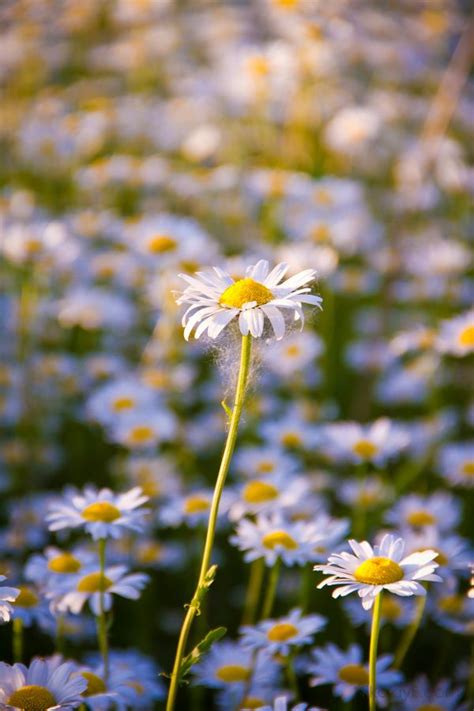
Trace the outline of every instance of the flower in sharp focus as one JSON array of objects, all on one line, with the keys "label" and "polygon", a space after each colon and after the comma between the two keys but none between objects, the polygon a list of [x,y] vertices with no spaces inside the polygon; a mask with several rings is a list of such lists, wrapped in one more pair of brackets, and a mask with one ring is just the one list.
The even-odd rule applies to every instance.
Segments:
[{"label": "flower in sharp focus", "polygon": [[269,320],[278,341],[283,337],[286,329],[284,313],[288,312],[292,320],[304,322],[303,304],[310,304],[320,307],[322,301],[321,297],[311,294],[309,285],[315,278],[316,274],[314,270],[306,269],[281,282],[288,269],[288,265],[281,263],[270,272],[267,260],[260,260],[257,264],[248,267],[243,278],[235,280],[229,274],[217,267],[204,272],[198,272],[194,277],[184,274],[179,275],[190,285],[177,297],[177,303],[188,306],[182,320],[186,341],[195,327],[195,339],[207,331],[209,338],[215,339],[234,318],[238,317],[240,332],[244,335],[250,334],[257,339],[263,335],[265,319]]},{"label": "flower in sharp focus", "polygon": [[433,572],[439,565],[433,561],[439,555],[436,551],[428,549],[413,553],[403,558],[405,543],[403,539],[386,534],[378,545],[373,547],[366,541],[360,542],[348,540],[354,554],[344,552],[330,556],[326,565],[318,565],[313,568],[330,576],[321,582],[317,587],[321,588],[327,585],[335,585],[339,586],[333,591],[333,597],[343,596],[357,591],[365,609],[371,608],[377,595],[384,589],[401,596],[425,595],[426,591],[420,582],[427,581],[441,581],[440,577]]},{"label": "flower in sharp focus", "polygon": [[[328,643],[325,647],[312,650],[312,661],[306,666],[305,671],[311,675],[310,686],[329,684],[334,684],[333,694],[349,702],[359,689],[368,692],[369,674],[368,666],[362,662],[362,649],[357,645],[351,645],[345,652],[332,643]],[[393,658],[389,655],[384,655],[377,660],[377,683],[378,691],[395,686],[402,680],[402,676],[399,672],[388,670]],[[378,692],[378,701],[381,706],[385,697]]]},{"label": "flower in sharp focus", "polygon": [[114,494],[111,490],[106,488],[99,490],[92,486],[87,486],[82,493],[75,491],[65,493],[64,500],[53,503],[50,507],[47,519],[50,531],[56,531],[66,528],[75,528],[83,526],[87,532],[91,534],[94,540],[105,538],[120,538],[126,530],[141,532],[144,526],[143,518],[147,510],[142,509],[137,510],[141,505],[148,501],[148,497],[142,495],[142,490],[138,487],[133,488],[129,491],[122,494]]},{"label": "flower in sharp focus", "polygon": [[[0,623],[7,622],[11,619],[12,609],[11,603],[15,601],[20,594],[20,590],[16,588],[4,586],[0,586]],[[0,582],[4,581],[6,577],[0,574]]]},{"label": "flower in sharp focus", "polygon": [[0,663],[0,707],[6,709],[22,709],[26,711],[46,711],[50,709],[73,709],[78,707],[82,701],[81,694],[87,686],[86,680],[82,677],[77,675],[75,665],[69,662],[63,663],[60,656],[56,656],[49,659],[34,659],[28,668],[22,664],[9,665],[4,663]]},{"label": "flower in sharp focus", "polygon": [[291,649],[309,644],[313,641],[314,635],[326,625],[325,618],[317,614],[303,615],[301,609],[295,609],[283,618],[265,620],[254,626],[243,626],[240,630],[242,637],[242,645],[253,650],[262,650],[272,655],[279,654],[286,656],[290,653]]}]

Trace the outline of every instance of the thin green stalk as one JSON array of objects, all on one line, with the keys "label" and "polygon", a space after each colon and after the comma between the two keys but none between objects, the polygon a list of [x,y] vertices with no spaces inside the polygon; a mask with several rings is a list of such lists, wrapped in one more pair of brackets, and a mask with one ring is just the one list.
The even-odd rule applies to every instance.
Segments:
[{"label": "thin green stalk", "polygon": [[108,637],[106,614],[104,607],[105,577],[106,553],[106,538],[101,538],[98,543],[100,577],[99,608],[99,615],[97,619],[97,629],[99,649],[102,657],[104,669],[104,681],[108,681],[109,669],[109,660]]},{"label": "thin green stalk", "polygon": [[295,672],[294,665],[294,657],[295,653],[293,652],[288,655],[286,662],[286,674],[289,685],[294,695],[294,701],[298,702],[300,697],[299,692],[298,680]]},{"label": "thin green stalk", "polygon": [[299,606],[303,613],[305,613],[309,605],[310,600],[314,574],[311,566],[307,565],[303,569],[302,574],[301,585],[299,593]]},{"label": "thin green stalk", "polygon": [[274,602],[281,568],[281,558],[279,557],[270,571],[266,593],[262,608],[261,619],[265,619],[269,618],[272,612]]},{"label": "thin green stalk", "polygon": [[376,711],[376,695],[377,691],[376,682],[376,672],[377,652],[380,624],[380,620],[381,604],[383,592],[380,592],[375,599],[373,607],[371,632],[369,656],[369,711]]},{"label": "thin green stalk", "polygon": [[250,567],[250,572],[242,620],[242,624],[253,624],[256,619],[263,581],[265,569],[265,563],[264,558],[260,558],[253,561]]},{"label": "thin green stalk", "polygon": [[13,656],[14,662],[22,662],[23,658],[23,621],[19,618],[13,618]]},{"label": "thin green stalk", "polygon": [[426,602],[426,596],[420,596],[417,600],[415,614],[413,619],[409,626],[405,630],[398,645],[395,655],[393,667],[398,670],[403,662],[407,653],[420,626],[424,611]]},{"label": "thin green stalk", "polygon": [[198,594],[208,571],[214,542],[219,506],[228,471],[235,446],[239,424],[243,406],[251,356],[251,335],[242,336],[240,364],[234,403],[230,419],[229,429],[215,486],[209,516],[206,538],[198,581],[193,599],[188,607],[181,629],[175,657],[166,707],[166,711],[173,711],[175,704],[179,680],[179,673],[189,634],[194,618],[199,608]]}]

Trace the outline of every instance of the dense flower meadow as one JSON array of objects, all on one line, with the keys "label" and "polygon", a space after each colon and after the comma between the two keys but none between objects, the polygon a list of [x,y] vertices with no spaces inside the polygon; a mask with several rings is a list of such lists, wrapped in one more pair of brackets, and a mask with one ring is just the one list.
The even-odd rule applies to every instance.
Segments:
[{"label": "dense flower meadow", "polygon": [[473,400],[474,324],[472,264],[468,240],[474,182],[472,163],[474,96],[469,80],[474,32],[468,4],[449,0],[379,3],[362,0],[251,0],[216,2],[204,0],[6,0],[0,7],[0,284],[0,709],[109,711],[322,711],[470,711],[474,702],[474,479]]}]

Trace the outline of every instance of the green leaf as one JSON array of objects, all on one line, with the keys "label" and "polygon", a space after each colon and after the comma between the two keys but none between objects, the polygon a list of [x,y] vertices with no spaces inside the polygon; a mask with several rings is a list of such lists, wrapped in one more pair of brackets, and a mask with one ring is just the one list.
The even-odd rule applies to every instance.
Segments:
[{"label": "green leaf", "polygon": [[211,630],[201,642],[196,645],[193,649],[182,661],[179,672],[179,681],[182,682],[184,678],[189,672],[194,664],[198,663],[204,654],[209,651],[213,644],[220,639],[226,634],[227,629],[223,627],[218,627],[217,629]]}]

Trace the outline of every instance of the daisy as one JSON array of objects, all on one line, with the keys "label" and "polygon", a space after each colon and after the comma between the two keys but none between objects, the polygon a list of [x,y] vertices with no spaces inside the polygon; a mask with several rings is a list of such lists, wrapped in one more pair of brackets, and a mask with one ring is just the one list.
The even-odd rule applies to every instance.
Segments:
[{"label": "daisy", "polygon": [[245,649],[241,643],[232,641],[222,641],[214,644],[211,649],[198,664],[194,665],[192,669],[197,684],[212,688],[227,690],[231,688],[242,695],[250,679],[255,684],[270,685],[277,678],[279,666],[266,656],[259,653],[256,657],[251,649]]},{"label": "daisy", "polygon": [[111,490],[106,488],[99,490],[92,486],[86,486],[82,494],[74,490],[66,493],[63,502],[59,501],[52,504],[46,517],[51,531],[56,531],[66,528],[75,528],[83,526],[95,541],[102,538],[120,538],[126,530],[141,532],[143,528],[143,518],[147,510],[141,509],[137,511],[138,507],[148,501],[148,497],[142,495],[142,491],[138,486],[123,494],[114,494]]},{"label": "daisy", "polygon": [[315,614],[303,616],[301,609],[294,609],[287,616],[277,619],[264,620],[255,626],[243,626],[240,630],[243,646],[255,650],[265,651],[272,655],[279,654],[286,656],[290,653],[291,649],[309,644],[313,641],[314,635],[326,625],[325,617]]},{"label": "daisy", "polygon": [[263,478],[257,478],[246,482],[238,488],[235,502],[230,506],[229,517],[232,521],[237,521],[247,514],[270,513],[277,508],[283,510],[295,506],[309,494],[310,482],[304,477],[283,475],[270,475]]},{"label": "daisy", "polygon": [[460,517],[460,502],[447,492],[436,492],[428,496],[420,496],[416,494],[411,494],[401,498],[390,510],[386,516],[386,521],[394,525],[406,526],[417,529],[435,525],[440,531],[446,531],[453,528],[458,524]]},{"label": "daisy", "polygon": [[242,446],[234,456],[233,462],[233,466],[238,473],[250,479],[267,475],[290,474],[296,470],[298,466],[297,460],[292,455],[285,452],[277,445],[263,446]]},{"label": "daisy", "polygon": [[20,594],[16,598],[13,604],[12,618],[21,620],[23,626],[29,627],[36,623],[42,628],[47,628],[54,621],[47,601],[44,593],[35,586],[29,585],[19,585]]},{"label": "daisy", "polygon": [[195,338],[199,338],[206,330],[210,338],[215,339],[234,318],[238,317],[240,333],[258,338],[263,335],[265,318],[271,323],[276,339],[280,340],[285,335],[285,319],[281,311],[289,311],[292,320],[304,322],[302,304],[307,303],[320,307],[322,301],[321,297],[310,294],[310,287],[306,285],[315,279],[316,273],[311,269],[305,270],[281,282],[288,269],[285,263],[278,264],[269,274],[269,263],[265,260],[260,260],[257,264],[246,268],[245,277],[235,281],[229,274],[217,267],[213,271],[198,272],[195,277],[184,274],[179,275],[190,285],[177,297],[177,303],[189,305],[182,319],[186,341],[196,326]]},{"label": "daisy", "polygon": [[392,489],[388,486],[378,477],[373,476],[360,480],[355,480],[343,481],[335,492],[337,497],[345,504],[351,507],[356,506],[368,510],[374,509],[379,507],[390,499],[393,495]]},{"label": "daisy", "polygon": [[348,540],[354,554],[345,552],[331,555],[328,560],[328,564],[315,566],[314,570],[322,572],[331,576],[319,583],[318,588],[328,585],[338,585],[333,594],[334,598],[357,591],[365,609],[371,609],[376,597],[385,589],[400,596],[426,595],[426,589],[421,585],[421,581],[439,581],[443,580],[433,572],[439,566],[434,561],[438,554],[433,550],[423,550],[402,558],[406,542],[387,533],[374,548],[366,541],[360,543],[354,540]]},{"label": "daisy", "polygon": [[157,407],[150,409],[142,409],[125,414],[111,425],[107,431],[110,439],[134,451],[153,450],[162,440],[173,440],[176,430],[176,421],[173,414],[163,406]]},{"label": "daisy", "polygon": [[[347,651],[342,650],[332,643],[328,643],[325,647],[312,650],[312,660],[304,670],[312,676],[309,683],[312,687],[327,684],[334,684],[333,694],[349,702],[360,689],[367,694],[369,681],[369,671],[367,665],[362,662],[362,650],[360,646],[354,644],[349,647]],[[377,659],[377,679],[378,689],[390,688],[402,681],[402,676],[399,672],[388,669],[392,661],[392,656],[386,655]],[[378,693],[378,701],[383,703],[383,696]]]},{"label": "daisy", "polygon": [[395,711],[467,711],[467,704],[459,703],[464,694],[464,689],[460,688],[452,687],[450,681],[443,679],[438,682],[434,687],[431,687],[426,677],[421,676],[416,678],[411,684],[402,686],[396,689],[393,693],[392,699]]},{"label": "daisy", "polygon": [[85,690],[87,683],[85,679],[77,674],[75,665],[70,662],[62,663],[61,656],[57,655],[48,659],[34,659],[28,668],[22,664],[9,665],[4,663],[0,663],[0,708],[33,709],[37,711],[46,711],[50,709],[74,709],[81,705],[82,699],[81,693]]},{"label": "daisy", "polygon": [[101,598],[103,598],[103,611],[109,611],[112,606],[112,594],[129,599],[137,600],[142,590],[149,581],[148,575],[141,573],[127,574],[127,567],[118,565],[116,566],[106,567],[104,573],[96,568],[90,569],[77,576],[69,577],[64,583],[61,594],[55,594],[55,609],[60,613],[69,611],[75,614],[80,613],[84,605],[88,601],[94,614],[98,616],[101,611]]},{"label": "daisy", "polygon": [[[14,602],[20,594],[20,590],[16,588],[4,586],[0,586],[0,623],[10,621],[12,612],[12,607],[10,603]],[[3,575],[0,575],[0,582],[4,581],[7,578]]]},{"label": "daisy", "polygon": [[437,347],[442,352],[461,357],[474,352],[474,309],[473,309],[452,319],[442,322],[437,341]]},{"label": "daisy", "polygon": [[[390,624],[398,628],[405,628],[413,621],[415,614],[414,598],[408,598],[401,600],[391,595],[383,595],[381,603],[381,621],[385,624]],[[370,610],[366,610],[362,607],[357,599],[346,598],[343,602],[344,609],[354,626],[364,625],[370,635],[372,616]]]},{"label": "daisy", "polygon": [[409,443],[409,438],[406,432],[387,418],[380,418],[373,423],[364,425],[354,422],[340,422],[327,425],[324,432],[325,438],[323,445],[329,455],[337,461],[358,463],[367,462],[372,462],[378,466],[382,465],[390,458],[400,453]]},{"label": "daisy", "polygon": [[467,441],[465,442],[447,444],[441,448],[439,455],[438,462],[439,469],[447,481],[455,485],[469,488],[474,487],[474,441]]},{"label": "daisy", "polygon": [[302,521],[292,522],[284,518],[279,512],[271,516],[262,514],[258,515],[255,521],[248,519],[242,519],[238,524],[235,535],[231,536],[230,542],[245,552],[244,559],[246,563],[263,557],[267,566],[272,567],[280,557],[287,566],[300,565],[312,560],[313,550],[313,545],[311,541],[311,524]]}]

